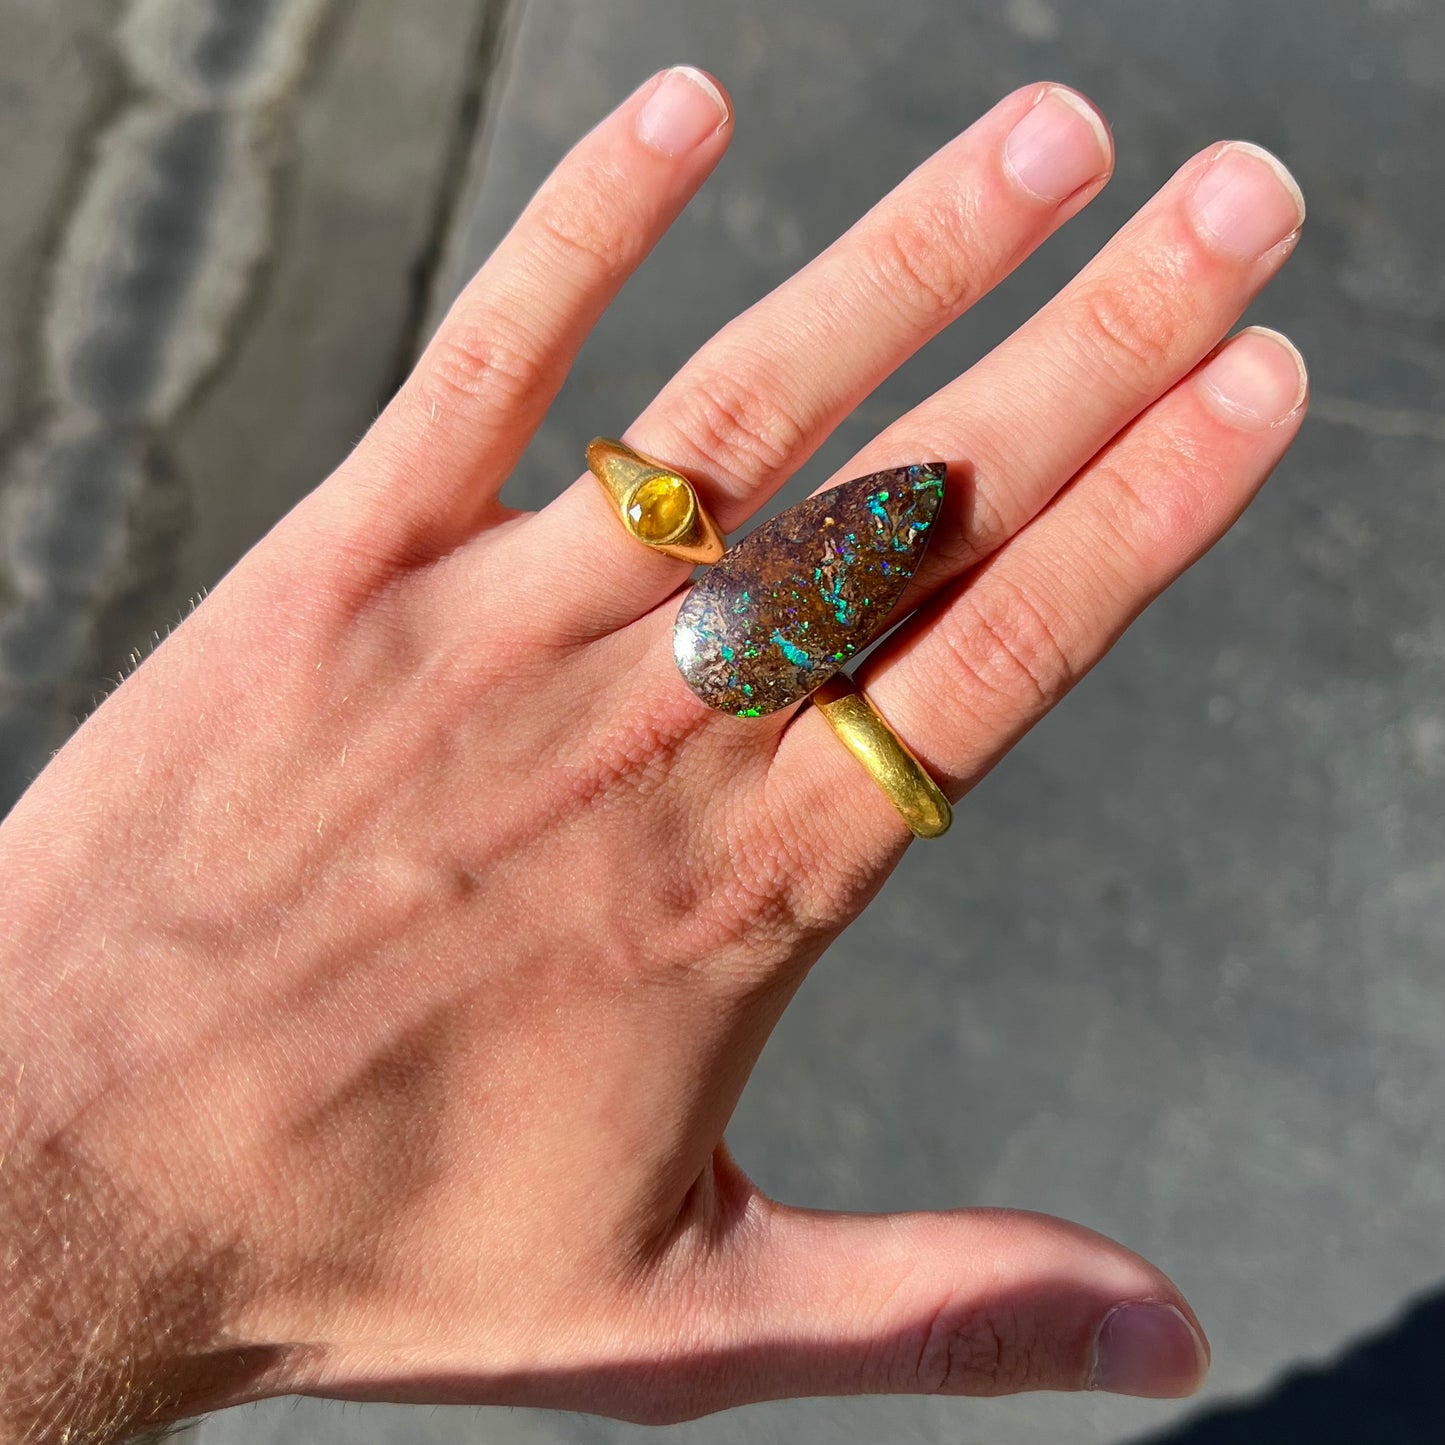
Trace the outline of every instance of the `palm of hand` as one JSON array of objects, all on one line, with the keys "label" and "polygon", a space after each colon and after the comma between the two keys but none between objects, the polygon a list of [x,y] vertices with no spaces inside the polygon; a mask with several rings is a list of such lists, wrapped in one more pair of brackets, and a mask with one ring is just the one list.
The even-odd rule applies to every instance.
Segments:
[{"label": "palm of hand", "polygon": [[[1122,1247],[1059,1220],[968,1212],[877,1220],[821,1216],[766,1201],[719,1144],[754,1059],[808,967],[877,889],[909,835],[811,710],[747,722],[703,709],[671,668],[668,635],[686,569],[629,541],[588,478],[534,517],[509,513],[495,499],[589,325],[723,150],[726,123],[683,147],[645,118],[653,81],[580,144],[454,310],[413,377],[351,459],[267,538],[46,770],[2,835],[17,888],[4,906],[27,955],[54,958],[63,917],[80,917],[61,968],[20,974],[18,1018],[50,1016],[57,1066],[18,1092],[14,1148],[51,1150],[81,1189],[125,1201],[135,1235],[172,1240],[152,1318],[116,1325],[141,1388],[132,1415],[289,1390],[359,1397],[531,1402],[663,1420],[772,1395],[852,1390],[1106,1388],[1167,1395],[1193,1388],[1203,1363],[1170,1281]],[[878,438],[844,475],[941,454],[954,462],[950,518],[909,601],[921,611],[866,664],[871,694],[956,797],[1096,659],[1139,608],[1227,527],[1289,442],[1302,412],[1303,382],[1289,351],[1255,334],[1190,374],[1294,245],[1295,198],[1250,151],[1210,149],[1183,170],[1076,283],[1005,346]],[[694,476],[724,528],[736,528],[872,386],[1101,188],[1110,158],[1078,104],[1036,87],[1010,97],[901,186],[824,257],[701,350],[628,434]],[[1095,157],[1055,200],[1009,133],[1048,106],[1059,146]],[[1253,169],[1258,237],[1209,221],[1210,178],[1230,164]],[[127,1276],[146,1244],[109,1244]],[[186,1316],[185,1346],[156,1339]]]}]

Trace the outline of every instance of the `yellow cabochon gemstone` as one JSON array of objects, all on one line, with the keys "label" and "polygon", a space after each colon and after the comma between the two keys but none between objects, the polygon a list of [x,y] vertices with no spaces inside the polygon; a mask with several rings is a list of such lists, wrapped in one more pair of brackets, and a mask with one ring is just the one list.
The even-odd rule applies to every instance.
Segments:
[{"label": "yellow cabochon gemstone", "polygon": [[683,479],[669,474],[649,478],[641,483],[633,493],[626,508],[626,516],[629,527],[640,540],[651,543],[666,543],[675,540],[687,529],[693,518],[694,500],[690,487]]}]

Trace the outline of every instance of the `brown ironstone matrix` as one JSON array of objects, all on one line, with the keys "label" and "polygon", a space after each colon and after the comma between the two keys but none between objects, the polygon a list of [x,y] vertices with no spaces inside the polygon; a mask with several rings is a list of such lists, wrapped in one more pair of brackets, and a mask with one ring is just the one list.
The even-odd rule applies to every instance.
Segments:
[{"label": "brown ironstone matrix", "polygon": [[674,657],[689,686],[707,705],[747,717],[774,712],[810,694],[878,636],[925,553],[942,498],[947,469],[944,463],[918,463],[860,477],[809,498],[769,520],[728,551],[690,591],[674,627]]}]

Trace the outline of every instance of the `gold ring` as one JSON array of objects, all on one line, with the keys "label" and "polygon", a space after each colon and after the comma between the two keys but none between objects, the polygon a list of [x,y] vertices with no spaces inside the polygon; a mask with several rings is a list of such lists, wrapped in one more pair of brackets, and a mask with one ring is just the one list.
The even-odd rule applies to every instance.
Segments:
[{"label": "gold ring", "polygon": [[846,673],[838,673],[813,692],[810,699],[841,741],[866,770],[900,814],[911,831],[919,838],[936,838],[948,831],[953,818],[949,801],[913,753]]},{"label": "gold ring", "polygon": [[586,452],[588,467],[615,504],[619,518],[630,536],[652,549],[696,565],[708,565],[722,558],[726,547],[723,537],[699,500],[690,482],[676,471],[641,455],[618,440],[598,437],[589,442]]},{"label": "gold ring", "polygon": [[945,463],[915,463],[860,477],[807,499],[770,519],[729,551],[686,477],[614,440],[597,437],[587,447],[588,464],[611,498],[629,535],[650,547],[694,563],[715,564],[688,593],[674,625],[674,658],[690,688],[706,705],[744,717],[761,716],[811,697],[821,714],[919,837],[938,837],[952,822],[949,802],[914,755],[841,669],[881,634],[927,548],[945,488]]}]

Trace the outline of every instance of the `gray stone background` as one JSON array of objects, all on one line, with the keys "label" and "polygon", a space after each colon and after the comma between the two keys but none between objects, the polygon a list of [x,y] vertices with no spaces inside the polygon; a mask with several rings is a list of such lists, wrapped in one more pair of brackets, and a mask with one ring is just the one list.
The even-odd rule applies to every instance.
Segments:
[{"label": "gray stone background", "polygon": [[[914,165],[1016,83],[1058,77],[1096,98],[1116,129],[1119,171],[1103,197],[997,292],[878,389],[785,496],[811,488],[869,434],[992,346],[1068,277],[1180,162],[1210,139],[1238,134],[1277,149],[1304,185],[1311,217],[1297,255],[1251,316],[1291,333],[1311,361],[1315,405],[1298,444],[1235,533],[1139,622],[1104,665],[969,798],[948,841],[913,851],[878,901],[817,968],[763,1058],[730,1137],[764,1188],[791,1201],[856,1209],[1005,1203],[1066,1214],[1129,1241],[1178,1278],[1212,1333],[1215,1374],[1194,1403],[1085,1399],[812,1401],[752,1407],[662,1433],[682,1445],[816,1441],[1278,1445],[1438,1445],[1445,1436],[1445,602],[1441,582],[1445,396],[1445,10],[1434,0],[1006,0],[248,0],[2,0],[0,21],[0,810],[7,806],[118,672],[342,456],[382,403],[434,319],[570,141],[657,66],[689,60],[728,84],[740,115],[732,154],[604,321],[511,486],[514,500],[540,503],[576,476],[584,439],[620,429],[711,330],[793,271]],[[205,1445],[303,1441],[629,1442],[658,1433],[582,1417],[286,1401],[212,1416],[196,1432]]]}]

